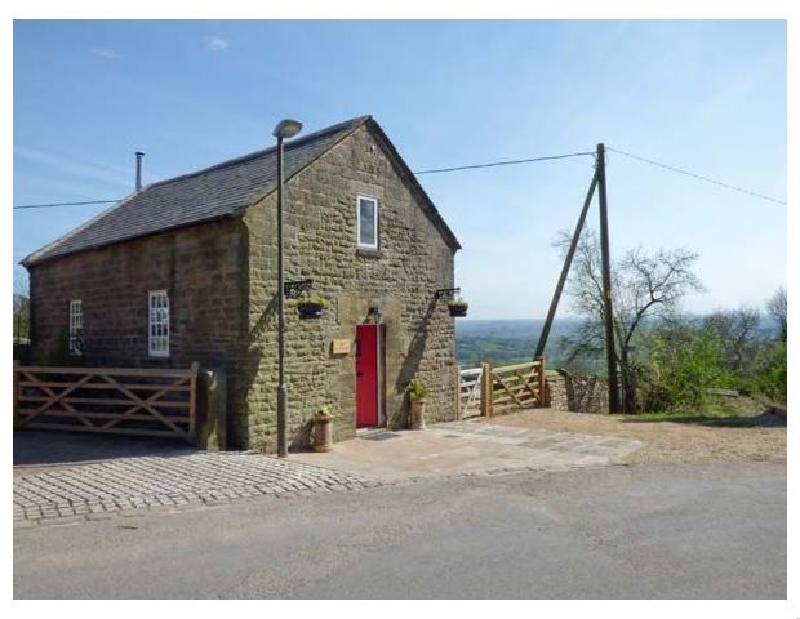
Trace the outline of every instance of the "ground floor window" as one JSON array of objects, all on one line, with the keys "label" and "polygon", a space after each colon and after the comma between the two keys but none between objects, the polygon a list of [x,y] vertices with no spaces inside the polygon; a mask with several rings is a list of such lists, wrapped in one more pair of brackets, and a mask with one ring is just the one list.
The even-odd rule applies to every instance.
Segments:
[{"label": "ground floor window", "polygon": [[164,357],[169,355],[169,334],[170,330],[169,319],[169,302],[166,290],[149,291],[149,352],[150,356],[157,356]]},{"label": "ground floor window", "polygon": [[82,300],[78,299],[74,299],[70,301],[69,321],[69,350],[71,355],[82,355],[82,339],[83,321]]}]

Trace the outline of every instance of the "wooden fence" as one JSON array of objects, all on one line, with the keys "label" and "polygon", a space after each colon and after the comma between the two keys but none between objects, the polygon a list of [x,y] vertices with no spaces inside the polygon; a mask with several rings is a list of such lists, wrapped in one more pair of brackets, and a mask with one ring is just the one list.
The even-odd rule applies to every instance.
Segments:
[{"label": "wooden fence", "polygon": [[192,363],[190,369],[129,369],[21,366],[16,360],[14,366],[14,427],[67,430],[84,432],[177,437],[193,442],[195,436],[198,363]]},{"label": "wooden fence", "polygon": [[545,374],[545,358],[540,356],[536,361],[516,365],[495,367],[485,362],[480,369],[461,370],[460,406],[461,418],[480,416],[490,417],[494,415],[532,408],[549,406]]}]

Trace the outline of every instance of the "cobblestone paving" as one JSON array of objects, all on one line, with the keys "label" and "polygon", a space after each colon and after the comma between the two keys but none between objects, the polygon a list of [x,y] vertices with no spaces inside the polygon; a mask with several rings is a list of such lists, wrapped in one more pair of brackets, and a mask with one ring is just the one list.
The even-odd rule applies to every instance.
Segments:
[{"label": "cobblestone paving", "polygon": [[269,495],[273,496],[354,490],[382,483],[364,476],[345,473],[253,453],[227,452],[223,453],[200,453],[171,457],[141,457],[116,459],[26,474],[24,470],[14,469],[14,525],[19,525],[101,518],[105,514],[152,508],[183,508],[224,503],[234,500]]},{"label": "cobblestone paving", "polygon": [[[287,460],[250,452],[172,452],[168,455],[131,455],[88,462],[27,469],[24,465],[14,469],[14,526],[28,526],[105,518],[115,514],[138,513],[142,509],[180,510],[266,496],[285,496],[350,490],[419,479],[428,475],[483,475],[516,470],[553,470],[589,466],[603,466],[619,462],[642,446],[642,442],[625,438],[586,435],[537,429],[495,426],[472,422],[456,422],[432,425],[425,433],[374,431],[355,440],[337,444],[332,454],[296,453]],[[89,453],[77,445],[76,453]]]}]

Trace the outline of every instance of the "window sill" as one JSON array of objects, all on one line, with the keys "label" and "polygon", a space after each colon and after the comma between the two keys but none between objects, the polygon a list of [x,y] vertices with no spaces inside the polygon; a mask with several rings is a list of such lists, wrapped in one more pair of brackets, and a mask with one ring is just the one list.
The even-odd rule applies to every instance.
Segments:
[{"label": "window sill", "polygon": [[362,258],[367,258],[378,259],[383,257],[383,251],[379,249],[361,248],[356,248],[356,256]]}]

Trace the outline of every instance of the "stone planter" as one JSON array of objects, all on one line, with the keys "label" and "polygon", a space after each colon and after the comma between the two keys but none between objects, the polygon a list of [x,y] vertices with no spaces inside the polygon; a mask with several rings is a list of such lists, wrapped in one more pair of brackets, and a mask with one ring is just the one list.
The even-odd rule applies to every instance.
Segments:
[{"label": "stone planter", "polygon": [[449,313],[451,317],[464,317],[467,315],[467,311],[468,305],[449,305]]},{"label": "stone planter", "polygon": [[313,319],[321,317],[324,306],[319,303],[303,303],[298,306],[300,317],[304,319]]},{"label": "stone planter", "polygon": [[332,451],[333,442],[333,429],[332,422],[335,417],[326,411],[322,410],[315,415],[313,419],[313,448],[315,452],[324,453]]},{"label": "stone planter", "polygon": [[415,430],[424,430],[426,426],[425,421],[426,399],[420,399],[416,398],[412,395],[409,396],[410,406],[409,417],[410,429]]}]

